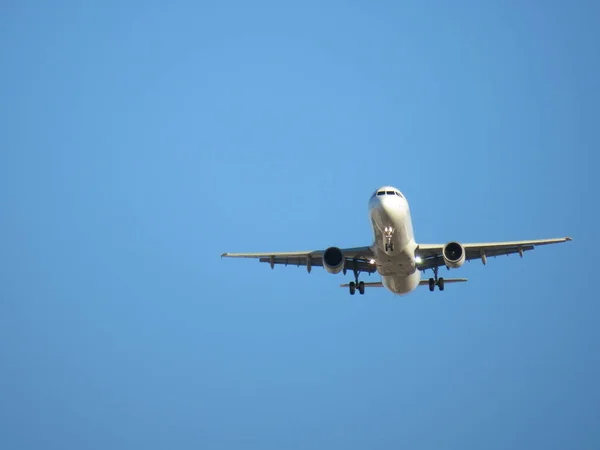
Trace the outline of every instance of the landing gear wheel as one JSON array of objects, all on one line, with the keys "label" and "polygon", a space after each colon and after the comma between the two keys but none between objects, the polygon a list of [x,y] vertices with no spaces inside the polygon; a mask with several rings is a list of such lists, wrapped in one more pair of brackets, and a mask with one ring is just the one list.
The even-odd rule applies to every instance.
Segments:
[{"label": "landing gear wheel", "polygon": [[349,285],[349,290],[351,295],[354,295],[356,290],[356,284],[354,282],[350,282]]},{"label": "landing gear wheel", "polygon": [[359,293],[362,295],[364,295],[365,291],[365,285],[363,281],[360,281],[358,284]]},{"label": "landing gear wheel", "polygon": [[434,291],[435,287],[435,280],[432,278],[430,278],[429,281],[429,289],[432,293]]},{"label": "landing gear wheel", "polygon": [[439,278],[438,283],[438,287],[440,291],[443,291],[444,289],[444,278]]}]

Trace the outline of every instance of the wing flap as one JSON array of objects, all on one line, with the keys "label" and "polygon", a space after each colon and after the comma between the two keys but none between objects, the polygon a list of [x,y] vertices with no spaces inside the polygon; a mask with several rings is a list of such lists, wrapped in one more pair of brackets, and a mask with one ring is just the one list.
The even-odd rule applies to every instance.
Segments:
[{"label": "wing flap", "polygon": [[[277,256],[273,257],[263,257],[259,258],[259,261],[265,263],[272,263],[273,265],[296,266],[298,267],[303,266],[308,266],[308,257],[300,257],[296,256],[290,257],[284,257]],[[356,268],[359,272],[372,273],[376,272],[376,265],[365,260],[345,259],[345,269],[350,272]],[[311,258],[310,267],[323,267],[323,261],[321,257],[316,258]]]}]

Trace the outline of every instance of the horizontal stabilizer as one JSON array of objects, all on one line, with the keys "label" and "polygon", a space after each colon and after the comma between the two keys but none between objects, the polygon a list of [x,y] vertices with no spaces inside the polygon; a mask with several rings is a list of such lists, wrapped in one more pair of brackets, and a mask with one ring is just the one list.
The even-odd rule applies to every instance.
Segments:
[{"label": "horizontal stabilizer", "polygon": [[[383,287],[383,286],[382,282],[364,282],[364,286],[367,288],[368,287]],[[349,284],[341,284],[340,287],[349,287]]]},{"label": "horizontal stabilizer", "polygon": [[[457,278],[453,279],[449,278],[443,278],[445,284],[453,283],[466,282],[469,280],[465,278]],[[422,286],[427,286],[429,285],[429,281],[430,280],[426,279],[425,280],[421,280],[419,285]]]},{"label": "horizontal stabilizer", "polygon": [[[455,283],[466,282],[469,280],[465,278],[444,278],[444,284]],[[384,287],[382,282],[365,282],[364,284],[365,288],[378,287]],[[420,281],[419,286],[428,286],[430,280],[426,279]],[[340,285],[340,287],[349,287],[349,283],[345,283]]]}]

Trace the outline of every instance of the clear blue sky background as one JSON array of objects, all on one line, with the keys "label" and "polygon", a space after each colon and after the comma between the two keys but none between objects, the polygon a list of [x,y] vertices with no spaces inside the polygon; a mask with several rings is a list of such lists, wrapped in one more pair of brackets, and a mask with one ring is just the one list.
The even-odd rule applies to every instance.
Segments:
[{"label": "clear blue sky background", "polygon": [[[531,2],[310,1],[2,2],[0,12],[0,449],[17,449],[390,449],[600,449],[599,293],[596,266],[598,207],[597,155],[600,76],[599,2]],[[380,288],[352,298],[339,284],[351,277],[289,267],[270,268],[255,261],[220,259],[223,251],[282,251],[371,244],[367,202],[373,190],[388,183],[400,188],[410,200],[417,239],[422,242],[509,240],[573,236],[571,243],[537,249],[521,259],[513,256],[472,263],[449,275],[467,276],[470,282],[431,294],[426,288],[400,298]]]}]

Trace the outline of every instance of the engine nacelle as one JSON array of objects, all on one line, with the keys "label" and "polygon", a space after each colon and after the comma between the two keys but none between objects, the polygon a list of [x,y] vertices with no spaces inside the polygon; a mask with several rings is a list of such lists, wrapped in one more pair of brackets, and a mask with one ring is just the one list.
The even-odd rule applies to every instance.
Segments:
[{"label": "engine nacelle", "polygon": [[325,250],[323,257],[323,266],[328,273],[333,274],[337,274],[342,271],[344,267],[345,259],[341,250],[337,247],[330,247]]},{"label": "engine nacelle", "polygon": [[442,253],[444,261],[447,267],[452,268],[457,268],[461,267],[464,263],[466,259],[466,253],[464,247],[460,243],[454,242],[448,242],[443,248]]}]

